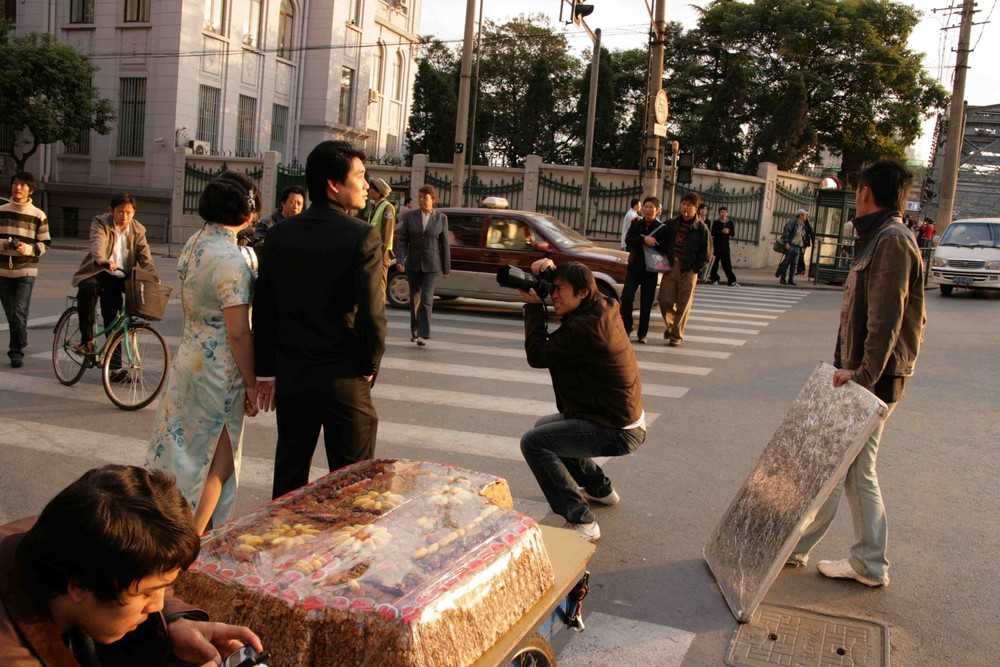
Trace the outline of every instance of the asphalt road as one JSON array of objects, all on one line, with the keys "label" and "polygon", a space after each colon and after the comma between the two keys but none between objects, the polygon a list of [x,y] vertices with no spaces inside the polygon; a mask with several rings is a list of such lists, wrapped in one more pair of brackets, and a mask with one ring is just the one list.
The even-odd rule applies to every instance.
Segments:
[{"label": "asphalt road", "polygon": [[[563,631],[555,643],[563,665],[721,665],[736,623],[700,554],[721,515],[815,365],[831,358],[841,297],[840,292],[699,286],[688,340],[678,352],[664,346],[657,328],[637,354],[648,389],[644,407],[654,419],[646,442],[634,455],[609,461],[605,467],[623,498],[621,506],[597,509],[603,537],[591,566],[593,590],[586,602],[588,630],[581,635]],[[928,292],[928,329],[916,376],[885,430],[878,468],[890,522],[891,586],[878,590],[822,578],[813,567],[782,572],[764,602],[877,621],[889,626],[894,665],[996,665],[995,628],[1000,612],[1000,579],[995,559],[1000,550],[996,447],[1000,440],[997,336],[1000,331],[1000,296],[960,293],[947,299]],[[518,307],[460,301],[437,304],[429,348],[410,346],[406,313],[390,311],[389,346],[374,398],[381,417],[378,455],[445,461],[507,477],[519,510],[557,526],[517,449],[518,436],[554,407],[546,372],[529,370],[524,360]],[[44,259],[32,304],[28,359],[18,372],[0,362],[0,521],[35,513],[58,490],[89,468],[111,460],[141,464],[156,408],[133,413],[118,411],[106,398],[94,370],[72,389],[60,386],[53,377],[48,355],[53,322],[63,309],[80,253],[53,249]],[[268,499],[275,432],[273,417],[260,417],[249,423],[245,440],[245,478],[236,509],[242,514]],[[812,559],[845,557],[851,540],[850,517],[843,506],[832,529]],[[158,328],[176,344],[180,334],[180,307],[174,304]],[[156,258],[161,274],[176,287],[172,259]],[[319,475],[325,463],[320,449],[314,462]]]}]

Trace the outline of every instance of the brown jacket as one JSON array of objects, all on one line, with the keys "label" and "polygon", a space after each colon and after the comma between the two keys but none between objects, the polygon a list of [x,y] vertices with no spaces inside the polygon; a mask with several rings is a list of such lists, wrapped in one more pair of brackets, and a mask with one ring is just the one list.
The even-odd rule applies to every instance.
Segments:
[{"label": "brown jacket", "polygon": [[[75,288],[82,281],[106,270],[106,266],[99,266],[98,262],[107,261],[113,254],[115,224],[109,212],[94,217],[91,224],[90,235],[90,250],[73,277],[71,285]],[[144,269],[155,272],[150,249],[146,237],[146,228],[133,218],[128,227],[128,244],[129,252],[126,270],[131,270],[136,264]]]},{"label": "brown jacket", "polygon": [[859,237],[855,246],[856,256],[846,281],[834,366],[852,371],[854,381],[870,391],[882,375],[901,377],[912,377],[921,342],[926,318],[924,303],[923,264],[912,234],[902,223],[898,212],[882,210],[854,220]]},{"label": "brown jacket", "polygon": [[[0,664],[4,667],[80,667],[51,618],[47,605],[39,597],[17,561],[16,549],[24,534],[35,519],[26,519],[0,528],[0,631]],[[168,595],[163,612],[152,615],[139,627],[114,644],[96,645],[98,658],[102,667],[149,666],[164,666],[173,653],[166,628],[169,620],[180,617],[207,621],[207,614]]]}]

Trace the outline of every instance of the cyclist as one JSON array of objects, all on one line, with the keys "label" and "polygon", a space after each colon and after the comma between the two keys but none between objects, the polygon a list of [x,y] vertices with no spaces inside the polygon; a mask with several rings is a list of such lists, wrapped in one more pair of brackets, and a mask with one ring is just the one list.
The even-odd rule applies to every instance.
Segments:
[{"label": "cyclist", "polygon": [[[109,327],[122,307],[126,277],[136,265],[145,270],[155,272],[150,249],[146,237],[146,228],[135,219],[135,199],[129,195],[122,193],[113,196],[110,202],[109,212],[95,216],[91,223],[90,236],[90,249],[70,283],[79,290],[77,296],[81,341],[78,351],[82,354],[95,355],[96,351],[93,341],[93,329],[96,303],[100,298],[102,319],[105,328]],[[120,370],[120,363],[112,361],[111,368]]]}]

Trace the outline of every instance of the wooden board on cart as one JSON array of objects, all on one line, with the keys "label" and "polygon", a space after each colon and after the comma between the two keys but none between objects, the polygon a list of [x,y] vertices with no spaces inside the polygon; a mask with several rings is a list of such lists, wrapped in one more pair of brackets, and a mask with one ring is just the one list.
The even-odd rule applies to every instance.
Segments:
[{"label": "wooden board on cart", "polygon": [[531,637],[566,597],[570,591],[583,576],[588,562],[596,551],[595,545],[580,538],[576,531],[548,526],[540,526],[545,546],[554,571],[554,584],[489,651],[474,663],[472,667],[495,667],[508,665],[510,657],[525,640]]}]

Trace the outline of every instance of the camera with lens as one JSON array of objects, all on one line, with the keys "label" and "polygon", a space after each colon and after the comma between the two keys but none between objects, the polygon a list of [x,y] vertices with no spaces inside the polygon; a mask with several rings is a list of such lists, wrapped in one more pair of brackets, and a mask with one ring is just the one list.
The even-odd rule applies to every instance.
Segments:
[{"label": "camera with lens", "polygon": [[511,265],[505,265],[497,271],[497,281],[500,286],[527,291],[533,289],[540,299],[545,299],[554,291],[553,278],[554,271],[549,269],[536,276],[530,272]]},{"label": "camera with lens", "polygon": [[246,645],[229,655],[223,662],[221,667],[255,667],[253,666],[267,667],[266,661],[271,658],[266,652],[259,654],[250,646]]}]

